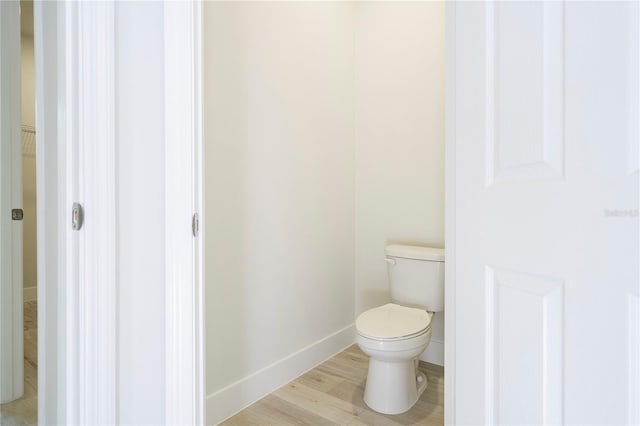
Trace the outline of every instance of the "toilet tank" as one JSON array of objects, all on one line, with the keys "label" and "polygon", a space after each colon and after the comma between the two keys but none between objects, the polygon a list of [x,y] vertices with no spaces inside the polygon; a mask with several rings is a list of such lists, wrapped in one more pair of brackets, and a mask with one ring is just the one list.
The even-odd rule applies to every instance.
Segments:
[{"label": "toilet tank", "polygon": [[421,308],[431,312],[439,312],[444,310],[444,249],[405,245],[390,245],[385,248],[386,260],[388,264],[389,281],[391,298],[394,302],[402,305]]}]

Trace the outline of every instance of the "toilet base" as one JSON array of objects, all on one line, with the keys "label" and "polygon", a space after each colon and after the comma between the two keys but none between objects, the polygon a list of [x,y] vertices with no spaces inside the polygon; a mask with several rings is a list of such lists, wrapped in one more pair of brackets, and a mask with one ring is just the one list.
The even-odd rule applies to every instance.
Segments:
[{"label": "toilet base", "polygon": [[425,374],[416,369],[417,358],[399,362],[382,361],[370,358],[367,379],[364,396],[365,403],[373,410],[384,414],[400,414],[409,410],[416,402],[427,386],[427,379]]}]

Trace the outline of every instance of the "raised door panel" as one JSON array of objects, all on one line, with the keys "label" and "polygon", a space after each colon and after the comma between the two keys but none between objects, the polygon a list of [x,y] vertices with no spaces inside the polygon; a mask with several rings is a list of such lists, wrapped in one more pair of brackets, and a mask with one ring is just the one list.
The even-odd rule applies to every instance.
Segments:
[{"label": "raised door panel", "polygon": [[629,19],[628,36],[629,61],[628,74],[629,96],[629,104],[628,133],[627,137],[628,143],[628,170],[630,174],[638,172],[640,165],[640,150],[639,146],[640,136],[640,3],[636,2],[628,2],[629,11],[628,15]]},{"label": "raised door panel", "polygon": [[485,368],[488,398],[487,403],[488,421],[492,424],[562,424],[563,294],[563,280],[486,266],[487,305],[486,332],[487,364]]},{"label": "raised door panel", "polygon": [[526,180],[562,176],[563,168],[563,82],[564,10],[561,3],[543,2],[497,2],[486,5],[486,53],[487,75],[486,88],[487,170],[486,181],[487,187],[499,180]]},{"label": "raised door panel", "polygon": [[627,407],[628,411],[627,424],[632,425],[636,425],[640,424],[640,329],[640,297],[629,293],[627,304],[627,323],[628,327],[627,334],[627,370],[628,374],[627,393]]}]

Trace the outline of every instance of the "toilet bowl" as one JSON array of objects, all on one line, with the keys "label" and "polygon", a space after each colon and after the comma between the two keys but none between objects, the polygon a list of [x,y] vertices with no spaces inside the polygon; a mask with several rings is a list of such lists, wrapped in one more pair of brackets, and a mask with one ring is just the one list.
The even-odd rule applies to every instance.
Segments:
[{"label": "toilet bowl", "polygon": [[406,307],[391,303],[364,312],[356,319],[357,341],[359,346],[370,358],[364,397],[365,403],[375,411],[385,414],[398,414],[408,411],[416,402],[427,386],[426,376],[417,369],[418,357],[427,347],[431,337],[431,320],[434,314],[420,309]]}]

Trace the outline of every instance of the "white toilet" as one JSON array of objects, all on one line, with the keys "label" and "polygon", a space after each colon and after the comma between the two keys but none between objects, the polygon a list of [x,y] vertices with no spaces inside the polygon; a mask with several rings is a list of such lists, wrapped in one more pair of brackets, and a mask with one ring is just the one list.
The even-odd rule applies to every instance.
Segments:
[{"label": "white toilet", "polygon": [[426,349],[431,337],[431,321],[435,312],[444,310],[444,249],[402,245],[390,245],[385,248],[386,260],[388,265],[391,299],[392,303],[365,311],[356,320],[357,342],[360,347],[370,358],[364,397],[366,404],[375,411],[386,414],[398,414],[408,411],[416,402],[427,386],[426,376],[417,369],[419,355]]}]

